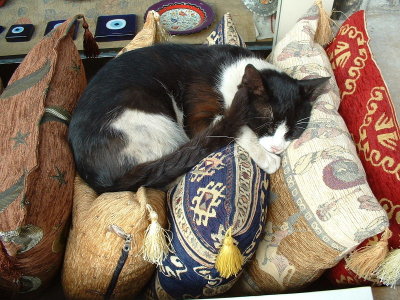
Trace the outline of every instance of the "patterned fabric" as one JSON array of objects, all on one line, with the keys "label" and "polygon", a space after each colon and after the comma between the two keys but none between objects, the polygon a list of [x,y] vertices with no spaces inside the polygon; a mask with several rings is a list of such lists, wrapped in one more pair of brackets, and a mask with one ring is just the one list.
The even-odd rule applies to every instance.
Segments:
[{"label": "patterned fabric", "polygon": [[264,226],[269,183],[267,174],[256,166],[247,153],[237,145],[229,145],[204,159],[188,173],[184,177],[168,194],[170,236],[174,251],[164,260],[163,265],[159,268],[155,279],[148,293],[148,299],[168,299],[197,298],[201,296],[211,297],[227,291],[238,277],[232,276],[226,279],[222,278],[214,267],[216,257],[221,246],[227,230],[232,227],[233,236],[246,262],[252,257]]},{"label": "patterned fabric", "polygon": [[0,117],[2,124],[0,128],[0,156],[2,160],[0,176],[0,272],[0,288],[17,293],[28,293],[49,282],[59,270],[63,257],[66,224],[70,216],[72,205],[73,181],[75,173],[73,159],[66,137],[67,133],[66,122],[76,102],[86,85],[86,78],[82,62],[71,36],[75,18],[71,18],[49,34],[37,45],[28,54],[12,76],[7,87],[0,96]]},{"label": "patterned fabric", "polygon": [[226,13],[216,27],[214,31],[210,34],[204,44],[212,45],[219,44],[226,44],[239,46],[246,47],[244,42],[238,33],[236,29],[230,14]]},{"label": "patterned fabric", "polygon": [[[341,27],[336,37],[326,50],[332,65],[333,70],[338,83],[342,101],[339,110],[355,142],[357,150],[367,175],[368,182],[374,194],[388,214],[392,234],[389,240],[389,248],[394,249],[400,248],[400,147],[400,130],[388,89],[377,65],[374,60],[368,43],[369,39],[366,28],[364,11],[359,11],[351,16]],[[334,283],[343,285],[367,283],[358,278],[353,272],[346,270],[344,260],[339,265],[329,271],[329,275]],[[376,243],[379,237],[375,236],[364,242],[363,246]],[[359,204],[365,207],[370,206],[369,199],[362,199]]]},{"label": "patterned fabric", "polygon": [[319,18],[319,9],[314,5],[303,18],[298,21],[294,27],[276,46],[268,60],[289,74],[298,79],[312,78],[324,76],[331,76],[328,86],[315,103],[309,125],[301,137],[292,143],[282,157],[282,168],[275,174],[271,175],[271,203],[268,210],[267,223],[264,238],[257,251],[256,258],[250,263],[236,289],[252,294],[279,292],[298,289],[318,278],[324,270],[333,266],[345,255],[365,239],[383,231],[388,224],[386,212],[380,206],[368,185],[362,165],[355,150],[354,144],[343,120],[337,111],[340,101],[338,90],[329,61],[323,48],[313,41]]}]

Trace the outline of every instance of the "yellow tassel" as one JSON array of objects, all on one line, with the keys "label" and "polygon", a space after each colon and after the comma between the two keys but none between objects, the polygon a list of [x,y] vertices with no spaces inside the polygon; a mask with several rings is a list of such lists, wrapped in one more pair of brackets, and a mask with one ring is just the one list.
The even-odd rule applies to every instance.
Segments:
[{"label": "yellow tassel", "polygon": [[357,275],[362,278],[369,280],[373,279],[373,273],[383,261],[387,255],[389,251],[388,246],[388,240],[391,234],[390,228],[386,228],[380,239],[376,244],[363,247],[352,252],[346,260],[346,268],[351,270]]},{"label": "yellow tassel", "polygon": [[154,264],[161,265],[163,260],[164,260],[170,250],[169,241],[166,235],[166,231],[161,226],[158,221],[158,215],[148,203],[146,207],[149,212],[149,218],[151,222],[147,229],[145,233],[142,251],[143,255],[143,259]]},{"label": "yellow tassel", "polygon": [[217,270],[223,278],[227,278],[233,275],[237,275],[241,269],[243,264],[244,259],[239,249],[234,243],[235,241],[232,236],[232,228],[230,227],[227,231],[224,239],[223,244],[216,258],[215,266]]},{"label": "yellow tassel", "polygon": [[314,41],[323,46],[329,43],[333,38],[334,37],[333,32],[331,27],[331,23],[332,21],[327,13],[323,7],[322,0],[316,0],[315,3],[318,6],[319,10],[319,19],[316,32],[314,37]]},{"label": "yellow tassel", "polygon": [[400,283],[400,249],[396,249],[391,251],[390,251],[386,258],[378,268],[374,274],[383,284],[389,286],[393,288],[399,281]]}]

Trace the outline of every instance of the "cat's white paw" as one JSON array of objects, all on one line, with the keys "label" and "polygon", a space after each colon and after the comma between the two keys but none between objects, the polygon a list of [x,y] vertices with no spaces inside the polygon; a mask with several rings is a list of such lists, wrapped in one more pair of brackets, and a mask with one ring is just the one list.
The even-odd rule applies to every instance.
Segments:
[{"label": "cat's white paw", "polygon": [[258,138],[252,130],[248,126],[244,126],[241,130],[240,134],[236,141],[243,148],[248,152],[250,156],[259,167],[269,174],[271,174],[275,172],[280,168],[281,158],[277,155],[266,150],[259,142]]},{"label": "cat's white paw", "polygon": [[257,165],[262,169],[269,174],[273,174],[274,173],[279,169],[281,162],[281,157],[265,150],[262,155],[258,157],[258,161],[256,161]]}]

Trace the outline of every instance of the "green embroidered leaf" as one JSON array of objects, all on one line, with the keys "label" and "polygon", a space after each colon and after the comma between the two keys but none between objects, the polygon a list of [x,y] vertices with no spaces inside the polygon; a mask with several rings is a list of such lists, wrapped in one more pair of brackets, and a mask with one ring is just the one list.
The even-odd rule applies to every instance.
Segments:
[{"label": "green embroidered leaf", "polygon": [[36,290],[42,285],[42,282],[40,278],[39,277],[29,276],[21,276],[18,280],[19,284],[20,284],[18,292],[19,294],[23,294],[35,291]]},{"label": "green embroidered leaf", "polygon": [[12,243],[16,244],[23,246],[18,250],[18,253],[23,253],[33,248],[34,247],[42,240],[43,236],[43,230],[39,227],[31,224],[27,224],[27,225],[21,227],[19,231],[19,235],[12,238]]},{"label": "green embroidered leaf", "polygon": [[51,66],[51,62],[48,60],[41,68],[34,72],[16,81],[7,87],[0,96],[0,99],[5,99],[12,96],[16,95],[23,91],[28,89],[36,84],[41,81],[44,77],[50,70]]},{"label": "green embroidered leaf", "polygon": [[23,191],[24,187],[25,175],[24,175],[20,177],[16,183],[6,190],[0,193],[0,212],[4,211],[13,201],[17,199],[21,192]]}]

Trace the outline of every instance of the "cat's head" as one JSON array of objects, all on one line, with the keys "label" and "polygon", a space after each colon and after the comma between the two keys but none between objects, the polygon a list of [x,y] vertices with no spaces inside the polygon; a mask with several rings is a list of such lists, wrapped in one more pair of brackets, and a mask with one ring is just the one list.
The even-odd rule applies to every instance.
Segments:
[{"label": "cat's head", "polygon": [[300,137],[306,128],[310,117],[313,103],[317,97],[321,94],[326,83],[330,77],[326,77],[306,80],[297,80],[282,72],[271,69],[257,70],[252,64],[246,66],[242,81],[239,87],[244,86],[248,88],[250,100],[250,112],[248,125],[257,135],[261,144],[270,152],[278,154],[282,153],[288,146],[291,141]]}]

